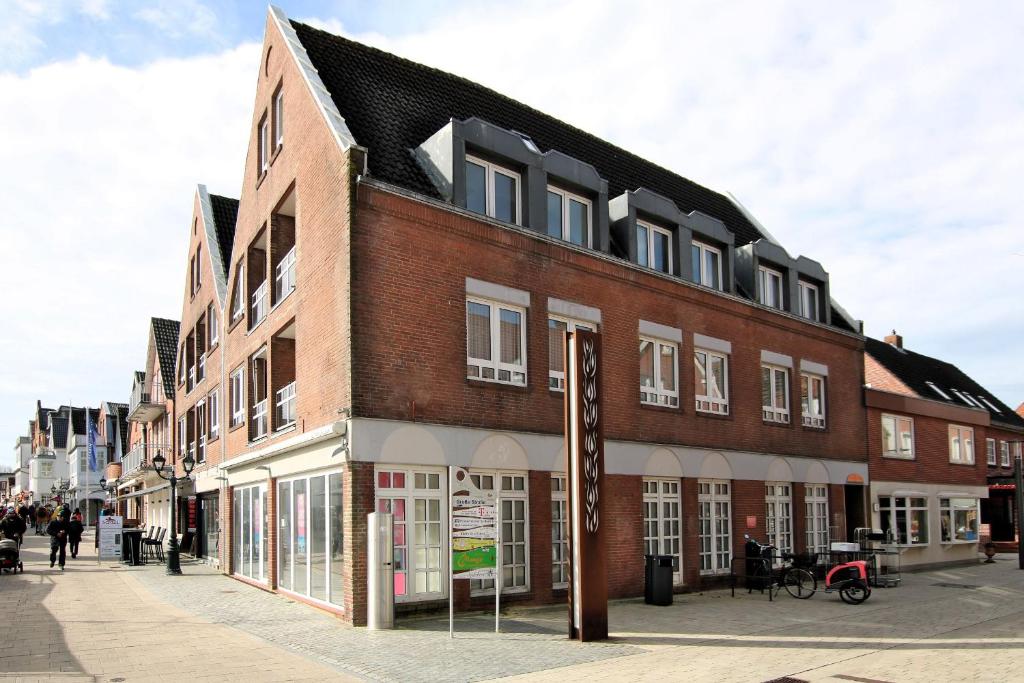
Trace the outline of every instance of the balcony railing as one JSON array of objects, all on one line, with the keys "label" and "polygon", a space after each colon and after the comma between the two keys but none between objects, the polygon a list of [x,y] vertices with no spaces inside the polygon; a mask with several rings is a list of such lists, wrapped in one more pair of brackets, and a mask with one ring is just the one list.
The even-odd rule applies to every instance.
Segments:
[{"label": "balcony railing", "polygon": [[264,437],[267,433],[267,398],[254,404],[253,410],[253,439]]},{"label": "balcony railing", "polygon": [[188,367],[187,373],[187,377],[186,392],[190,392],[194,388],[196,384],[196,369],[194,365]]},{"label": "balcony railing", "polygon": [[198,359],[196,375],[196,379],[197,383],[203,381],[205,378],[205,370],[206,352],[200,354]]},{"label": "balcony railing", "polygon": [[278,429],[285,427],[295,422],[296,418],[296,412],[295,408],[296,400],[295,382],[293,381],[276,392],[276,403],[275,428]]},{"label": "balcony railing", "polygon": [[279,301],[292,292],[295,288],[295,273],[296,249],[294,245],[281,260],[276,268],[275,279],[275,301]]},{"label": "balcony railing", "polygon": [[151,468],[152,458],[159,452],[166,458],[170,459],[172,451],[170,444],[140,443],[131,449],[122,459],[122,476],[129,476],[147,469]]},{"label": "balcony railing", "polygon": [[165,410],[165,395],[162,382],[156,381],[149,384],[139,384],[134,387],[130,398],[128,419],[132,421],[149,422],[162,417]]},{"label": "balcony railing", "polygon": [[251,325],[254,326],[262,321],[267,316],[267,301],[268,289],[267,282],[265,279],[254,292],[252,298],[252,321]]}]

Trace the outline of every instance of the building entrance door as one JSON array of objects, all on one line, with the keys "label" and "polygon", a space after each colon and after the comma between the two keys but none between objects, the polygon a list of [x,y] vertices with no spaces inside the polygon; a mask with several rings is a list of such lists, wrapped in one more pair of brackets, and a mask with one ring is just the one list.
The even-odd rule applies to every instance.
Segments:
[{"label": "building entrance door", "polygon": [[857,484],[846,484],[844,487],[845,498],[846,536],[846,541],[851,541],[855,540],[855,528],[868,526],[865,510],[865,486]]}]

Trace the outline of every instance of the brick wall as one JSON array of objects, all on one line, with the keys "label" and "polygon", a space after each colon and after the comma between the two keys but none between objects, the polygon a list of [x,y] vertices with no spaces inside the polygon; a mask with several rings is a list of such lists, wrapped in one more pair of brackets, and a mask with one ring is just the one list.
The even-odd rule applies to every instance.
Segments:
[{"label": "brick wall", "polygon": [[[948,438],[949,420],[915,414],[886,411],[871,407],[868,411],[867,441],[869,448],[869,470],[871,480],[958,484],[980,486],[986,483],[985,429],[975,426],[974,452],[975,462],[970,465],[950,462],[950,450]],[[881,419],[883,413],[888,414],[904,415],[913,418],[914,456],[912,460],[883,457],[883,443]]]},{"label": "brick wall", "polygon": [[608,525],[605,531],[608,581],[608,599],[633,596],[643,593],[644,583],[644,561],[642,487],[642,477],[621,475],[606,475],[604,491],[606,498],[602,522]]},{"label": "brick wall", "polygon": [[374,475],[372,463],[349,462],[345,464],[343,482],[346,504],[344,508],[344,551],[345,555],[343,579],[345,583],[344,606],[347,617],[356,626],[366,625],[367,573],[367,515],[374,510]]}]

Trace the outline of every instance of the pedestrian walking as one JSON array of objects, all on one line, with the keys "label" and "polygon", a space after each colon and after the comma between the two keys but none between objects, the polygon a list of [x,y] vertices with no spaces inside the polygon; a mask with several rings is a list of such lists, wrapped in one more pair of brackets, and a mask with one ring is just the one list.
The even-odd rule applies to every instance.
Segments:
[{"label": "pedestrian walking", "polygon": [[70,523],[70,512],[65,508],[60,508],[60,514],[54,514],[47,527],[47,533],[51,538],[50,567],[52,568],[58,560],[61,570],[65,569],[67,547]]},{"label": "pedestrian walking", "polygon": [[27,519],[26,520],[27,525],[30,525],[34,527],[37,523],[37,511],[36,507],[34,503],[30,503],[28,507]]},{"label": "pedestrian walking", "polygon": [[84,529],[82,514],[77,507],[72,514],[69,523],[68,538],[69,548],[72,559],[77,558],[79,547]]},{"label": "pedestrian walking", "polygon": [[36,535],[44,535],[45,533],[50,516],[49,512],[45,506],[39,506],[36,511]]},{"label": "pedestrian walking", "polygon": [[20,547],[22,541],[23,535],[27,527],[23,519],[17,515],[15,508],[12,506],[7,509],[5,517],[0,522],[0,535],[8,539],[17,541]]}]

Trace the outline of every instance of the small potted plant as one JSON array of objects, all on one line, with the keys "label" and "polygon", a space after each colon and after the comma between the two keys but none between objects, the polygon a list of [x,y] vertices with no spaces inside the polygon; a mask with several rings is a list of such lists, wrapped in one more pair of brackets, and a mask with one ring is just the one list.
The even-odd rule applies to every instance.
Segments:
[{"label": "small potted plant", "polygon": [[995,543],[990,540],[984,544],[984,553],[987,558],[985,563],[995,563],[993,557],[996,553],[996,548]]}]

